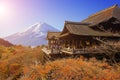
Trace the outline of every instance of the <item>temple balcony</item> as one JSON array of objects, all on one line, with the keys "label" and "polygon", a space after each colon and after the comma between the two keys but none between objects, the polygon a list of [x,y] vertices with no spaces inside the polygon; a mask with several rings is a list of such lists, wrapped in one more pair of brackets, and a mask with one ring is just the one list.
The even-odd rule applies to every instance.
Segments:
[{"label": "temple balcony", "polygon": [[42,50],[43,52],[49,55],[52,54],[59,54],[63,53],[70,54],[84,54],[93,53],[97,53],[97,49],[92,47],[88,48],[75,49],[69,48],[60,48],[62,49],[54,48],[48,48],[44,47]]}]

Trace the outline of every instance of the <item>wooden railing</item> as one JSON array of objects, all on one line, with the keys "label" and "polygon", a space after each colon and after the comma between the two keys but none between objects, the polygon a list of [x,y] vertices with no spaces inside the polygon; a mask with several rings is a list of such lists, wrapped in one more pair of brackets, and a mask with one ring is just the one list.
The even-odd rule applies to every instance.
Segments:
[{"label": "wooden railing", "polygon": [[49,49],[45,47],[41,50],[45,53],[48,54],[59,54],[60,53],[60,49],[56,49],[52,48],[54,49]]},{"label": "wooden railing", "polygon": [[82,54],[87,53],[87,50],[83,49],[75,49],[74,51],[73,49],[73,54],[80,54],[81,53]]},{"label": "wooden railing", "polygon": [[[87,54],[91,53],[89,54],[94,53],[99,53],[99,47],[94,48],[92,47],[88,47],[90,48],[86,48],[82,49],[84,48],[80,49],[75,49],[67,48],[57,49],[53,48],[53,49],[44,48],[41,50],[47,54],[58,54],[62,53],[73,54]],[[102,53],[101,51],[100,53]]]},{"label": "wooden railing", "polygon": [[61,51],[65,53],[74,54],[80,54],[93,53],[97,53],[97,49],[93,48],[89,48],[81,49],[73,49],[63,48]]},{"label": "wooden railing", "polygon": [[[88,53],[102,53],[102,51],[99,50],[99,49],[101,46],[104,46],[104,45],[101,45],[101,46],[96,46],[96,47],[81,48],[82,49],[62,48],[62,49],[58,49],[58,48],[50,48],[49,50],[48,48],[43,48],[43,50],[46,54],[59,54],[61,51],[62,53],[68,53],[68,54],[88,54]],[[119,47],[120,45],[116,44],[116,46],[118,46]],[[113,44],[109,44],[109,45],[113,45]],[[115,44],[114,45],[115,45]]]},{"label": "wooden railing", "polygon": [[60,53],[60,49],[51,49],[51,54],[59,54]]}]

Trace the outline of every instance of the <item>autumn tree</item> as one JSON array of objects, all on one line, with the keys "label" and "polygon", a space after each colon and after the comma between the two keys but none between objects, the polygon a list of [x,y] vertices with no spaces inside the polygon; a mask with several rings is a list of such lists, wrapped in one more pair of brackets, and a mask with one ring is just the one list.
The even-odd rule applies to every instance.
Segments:
[{"label": "autumn tree", "polygon": [[98,52],[103,53],[109,57],[111,61],[111,62],[116,63],[117,63],[116,60],[116,56],[115,58],[116,54],[119,56],[118,52],[119,54],[120,52],[120,42],[118,41],[114,42],[116,41],[105,41],[101,39],[97,38],[95,39],[102,43],[98,48],[99,48],[98,51]]}]

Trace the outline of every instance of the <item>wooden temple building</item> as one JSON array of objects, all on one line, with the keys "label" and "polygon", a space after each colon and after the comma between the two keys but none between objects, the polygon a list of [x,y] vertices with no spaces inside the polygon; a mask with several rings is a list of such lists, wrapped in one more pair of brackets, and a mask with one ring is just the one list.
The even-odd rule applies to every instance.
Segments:
[{"label": "wooden temple building", "polygon": [[106,41],[112,40],[115,41],[119,41],[120,39],[120,9],[118,5],[115,5],[111,7],[96,13],[90,16],[86,19],[80,22],[77,22],[65,21],[64,27],[62,31],[63,32],[48,32],[47,38],[48,40],[49,49],[51,49],[52,51],[49,53],[52,54],[55,52],[52,49],[54,48],[60,49],[60,52],[72,54],[79,54],[92,53],[96,52],[95,53],[97,52],[95,51],[100,44],[102,43],[95,39],[97,38],[102,39],[104,39]]},{"label": "wooden temple building", "polygon": [[47,37],[48,43],[48,47],[49,49],[53,47],[57,47],[55,46],[60,45],[59,41],[59,37],[61,33],[62,32],[48,32]]}]

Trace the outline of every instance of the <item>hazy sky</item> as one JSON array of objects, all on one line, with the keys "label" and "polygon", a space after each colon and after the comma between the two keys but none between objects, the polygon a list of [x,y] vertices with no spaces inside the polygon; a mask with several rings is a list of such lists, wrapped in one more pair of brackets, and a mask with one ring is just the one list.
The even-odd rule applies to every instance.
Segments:
[{"label": "hazy sky", "polygon": [[119,4],[120,6],[120,0],[0,0],[0,8],[1,10],[1,5],[3,6],[3,10],[0,11],[0,37],[3,37],[17,32],[21,31],[34,24],[38,22],[45,22],[57,28],[58,29],[62,30],[64,23],[65,20],[76,21],[80,21],[86,18],[90,15],[104,9],[109,7],[115,4]]}]

